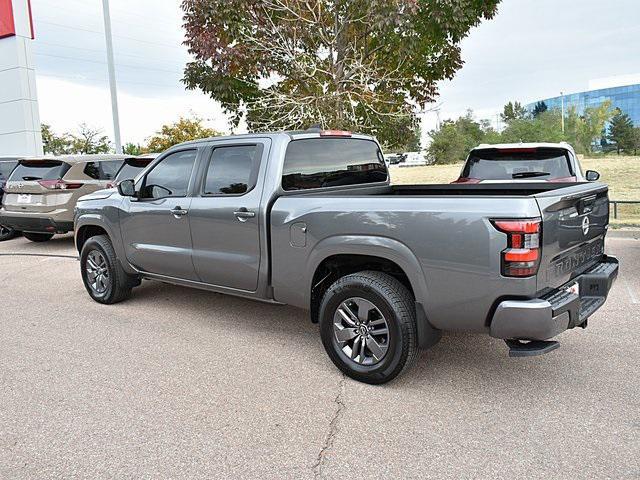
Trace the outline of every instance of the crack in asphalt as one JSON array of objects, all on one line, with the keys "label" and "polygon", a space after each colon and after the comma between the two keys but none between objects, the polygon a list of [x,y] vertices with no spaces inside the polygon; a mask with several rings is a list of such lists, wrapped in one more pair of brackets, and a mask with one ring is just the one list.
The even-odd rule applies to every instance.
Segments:
[{"label": "crack in asphalt", "polygon": [[322,447],[313,466],[314,478],[321,478],[324,461],[328,452],[333,446],[337,434],[339,430],[338,425],[346,407],[344,397],[346,378],[343,373],[339,385],[339,390],[337,395],[334,400],[338,407],[337,408],[329,424],[329,428]]}]

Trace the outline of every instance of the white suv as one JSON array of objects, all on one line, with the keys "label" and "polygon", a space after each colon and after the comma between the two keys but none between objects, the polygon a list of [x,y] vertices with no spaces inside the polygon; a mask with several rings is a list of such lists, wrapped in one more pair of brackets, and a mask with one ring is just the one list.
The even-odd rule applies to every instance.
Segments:
[{"label": "white suv", "polygon": [[599,173],[589,169],[584,176],[582,170],[574,150],[567,142],[559,143],[525,143],[503,144],[483,144],[471,150],[458,179],[451,183],[494,183],[529,182],[555,182],[562,183],[593,181],[599,180]]}]

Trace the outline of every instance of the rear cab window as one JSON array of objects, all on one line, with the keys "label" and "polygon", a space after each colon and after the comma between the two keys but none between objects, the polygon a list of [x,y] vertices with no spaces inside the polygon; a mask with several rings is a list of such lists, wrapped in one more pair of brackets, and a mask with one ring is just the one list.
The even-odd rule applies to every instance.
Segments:
[{"label": "rear cab window", "polygon": [[285,191],[291,191],[340,186],[356,185],[370,183],[384,182],[389,178],[384,158],[377,143],[373,140],[350,138],[319,137],[293,140],[289,143],[285,156],[283,171],[282,186]]},{"label": "rear cab window", "polygon": [[466,164],[462,176],[470,179],[487,180],[507,180],[522,179],[553,180],[564,179],[575,176],[572,166],[570,155],[567,150],[556,148],[528,148],[498,149],[493,148],[489,149],[477,149],[472,151]]},{"label": "rear cab window", "polygon": [[262,150],[262,145],[238,145],[215,147],[206,172],[203,192],[204,196],[225,195],[243,195],[255,187]]},{"label": "rear cab window", "polygon": [[55,160],[21,160],[11,174],[9,181],[29,181],[52,180],[61,180],[71,166],[67,163]]}]

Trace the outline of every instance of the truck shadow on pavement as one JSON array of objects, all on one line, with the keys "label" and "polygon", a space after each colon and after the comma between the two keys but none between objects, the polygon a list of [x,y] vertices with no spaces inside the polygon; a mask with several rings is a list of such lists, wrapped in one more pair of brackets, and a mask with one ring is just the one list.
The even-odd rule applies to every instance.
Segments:
[{"label": "truck shadow on pavement", "polygon": [[64,235],[55,235],[52,239],[42,243],[32,242],[21,236],[0,243],[0,253],[23,254],[37,255],[38,254],[49,255],[56,254],[77,256],[78,254],[75,248],[73,234],[66,234]]},{"label": "truck shadow on pavement", "polygon": [[[151,326],[161,321],[180,332],[195,324],[205,337],[209,334],[224,339],[231,335],[244,337],[266,349],[275,349],[282,354],[280,359],[274,354],[273,362],[282,363],[282,368],[296,369],[299,362],[311,363],[319,375],[331,375],[340,378],[340,374],[328,358],[321,343],[318,326],[310,322],[307,312],[293,307],[273,305],[217,293],[149,281],[134,290],[130,299],[120,304],[108,307],[96,304],[90,300],[81,283],[78,263],[68,258],[70,269],[69,280],[74,279],[78,300],[94,315],[106,315],[123,323],[147,323]],[[522,359],[509,358],[506,344],[489,336],[446,332],[440,342],[430,350],[420,352],[415,367],[383,388],[423,391],[426,386],[441,388],[453,381],[458,391],[495,388],[502,386],[523,386],[524,380],[545,390],[557,382],[572,382],[576,375],[576,362],[586,364],[592,356],[593,347],[582,341],[581,331],[564,334],[560,338],[562,348],[545,356]],[[17,238],[0,244],[0,252],[8,254],[32,254],[72,256],[76,254],[72,235],[60,235],[43,244],[33,243],[23,238]],[[589,372],[587,364],[583,371]]]},{"label": "truck shadow on pavement", "polygon": [[[118,308],[145,309],[151,303],[167,317],[175,316],[176,322],[196,323],[214,335],[225,335],[227,330],[248,340],[263,342],[265,348],[275,348],[283,354],[283,368],[297,368],[287,363],[291,357],[297,357],[299,362],[313,362],[320,370],[332,375],[340,374],[328,358],[321,343],[318,326],[310,322],[307,312],[293,307],[267,304],[237,297],[171,285],[153,281],[145,281],[142,286],[134,289],[131,299],[119,305]],[[496,387],[496,385],[520,384],[524,376],[529,383],[550,385],[565,360],[559,352],[540,357],[521,359],[509,358],[507,346],[501,341],[488,336],[445,332],[440,342],[432,349],[420,352],[416,365],[399,378],[387,384],[384,388],[401,389],[424,389],[426,385],[455,383],[458,390]]]}]

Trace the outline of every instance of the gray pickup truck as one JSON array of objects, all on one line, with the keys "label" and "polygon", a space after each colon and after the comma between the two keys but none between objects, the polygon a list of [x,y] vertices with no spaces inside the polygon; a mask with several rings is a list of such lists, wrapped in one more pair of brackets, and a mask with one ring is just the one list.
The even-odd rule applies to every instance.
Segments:
[{"label": "gray pickup truck", "polygon": [[133,180],[125,180],[115,189],[98,191],[79,200],[75,218],[76,245],[81,257],[81,274],[88,293],[95,301],[109,305],[124,300],[143,278],[231,294],[273,303],[294,305],[310,311],[311,322],[319,322],[322,342],[331,360],[348,376],[367,383],[387,383],[412,364],[419,348],[434,346],[444,330],[486,333],[506,341],[512,357],[541,354],[559,346],[551,338],[572,327],[586,327],[588,317],[604,303],[618,271],[618,260],[603,253],[609,213],[607,185],[595,183],[543,183],[392,186],[380,147],[373,138],[348,132],[310,130],[306,131],[219,137],[178,145],[163,153]]}]

